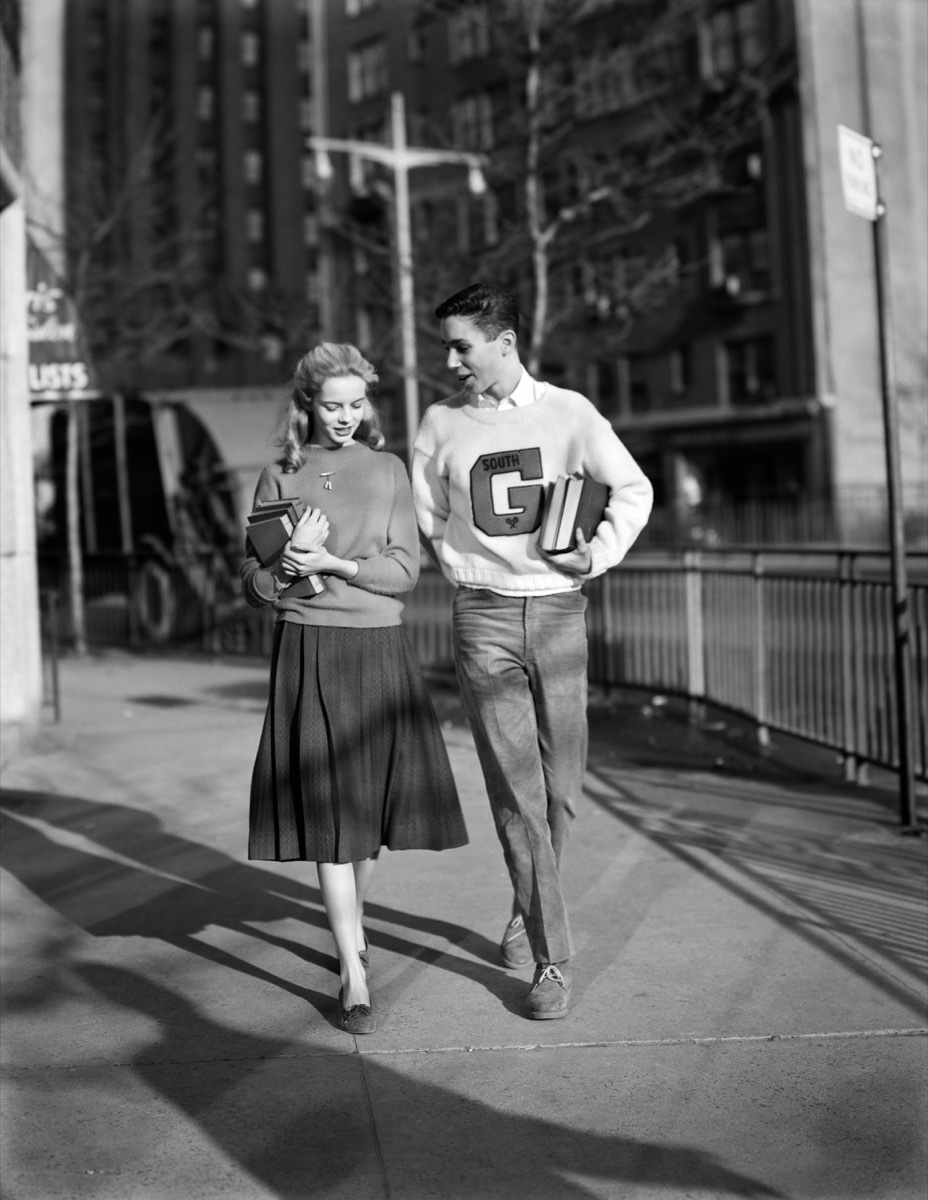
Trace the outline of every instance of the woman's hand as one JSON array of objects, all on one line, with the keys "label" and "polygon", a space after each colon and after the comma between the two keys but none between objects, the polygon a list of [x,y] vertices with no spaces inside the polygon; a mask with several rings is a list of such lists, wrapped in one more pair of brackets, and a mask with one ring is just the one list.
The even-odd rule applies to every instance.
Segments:
[{"label": "woman's hand", "polygon": [[313,573],[318,569],[307,561],[308,556],[316,554],[321,550],[329,532],[329,523],[322,510],[309,508],[301,516],[277,564],[277,572],[287,577],[300,577]]},{"label": "woman's hand", "polygon": [[353,579],[358,572],[359,568],[357,561],[341,559],[321,546],[307,551],[291,550],[285,551],[281,559],[285,571],[291,568],[288,573],[300,576],[316,573],[336,575],[348,580]]},{"label": "woman's hand", "polygon": [[289,548],[300,550],[314,549],[323,545],[329,533],[329,523],[324,513],[319,509],[309,508],[301,516],[290,539]]},{"label": "woman's hand", "polygon": [[558,569],[568,574],[579,576],[586,576],[592,568],[592,552],[580,528],[575,531],[576,541],[576,546],[574,550],[553,554],[544,550],[539,545],[539,551],[545,559]]}]

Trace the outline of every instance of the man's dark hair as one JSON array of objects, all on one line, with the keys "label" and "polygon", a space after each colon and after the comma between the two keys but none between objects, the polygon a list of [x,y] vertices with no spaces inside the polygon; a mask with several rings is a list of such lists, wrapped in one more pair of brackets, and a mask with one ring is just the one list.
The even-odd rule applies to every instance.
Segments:
[{"label": "man's dark hair", "polygon": [[489,340],[495,339],[503,330],[512,329],[518,336],[519,328],[519,314],[516,299],[512,293],[493,284],[475,283],[456,293],[441,303],[435,310],[436,319],[443,320],[450,317],[461,317],[472,321]]}]

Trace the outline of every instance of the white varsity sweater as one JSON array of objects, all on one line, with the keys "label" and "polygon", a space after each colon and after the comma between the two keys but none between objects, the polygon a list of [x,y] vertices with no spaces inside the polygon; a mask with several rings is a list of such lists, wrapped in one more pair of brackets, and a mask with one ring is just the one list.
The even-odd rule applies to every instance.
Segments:
[{"label": "white varsity sweater", "polygon": [[647,521],[653,501],[653,487],[607,421],[583,395],[548,384],[535,383],[536,400],[524,406],[501,410],[477,408],[465,392],[434,404],[426,410],[414,446],[412,480],[418,523],[448,580],[459,586],[485,588],[509,595],[543,594],[580,588],[581,580],[560,570],[541,554],[537,545],[545,488],[560,475],[587,474],[610,486],[610,498],[605,517],[591,541],[592,567],[589,579],[620,563]]}]

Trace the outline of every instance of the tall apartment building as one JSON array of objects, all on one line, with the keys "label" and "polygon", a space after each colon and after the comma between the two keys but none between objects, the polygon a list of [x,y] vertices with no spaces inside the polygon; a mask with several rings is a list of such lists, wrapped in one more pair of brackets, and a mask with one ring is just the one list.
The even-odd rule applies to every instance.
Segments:
[{"label": "tall apartment building", "polygon": [[[705,0],[701,21],[682,35],[641,41],[675,7],[664,0],[593,0],[577,6],[560,78],[574,96],[572,136],[542,171],[549,213],[581,201],[595,180],[586,169],[636,171],[634,149],[652,142],[675,96],[712,106],[747,79],[760,80],[740,137],[704,187],[662,204],[628,228],[602,209],[569,269],[552,272],[551,307],[560,319],[543,346],[542,372],[583,390],[606,413],[655,481],[661,507],[684,508],[695,498],[802,497],[869,517],[878,531],[885,497],[871,227],[842,208],[836,126],[846,124],[883,142],[898,394],[903,420],[904,477],[915,507],[928,489],[928,406],[926,402],[926,20],[921,0]],[[112,253],[131,269],[171,250],[200,283],[191,319],[164,354],[139,368],[138,392],[163,411],[185,408],[206,426],[244,498],[265,458],[294,354],[318,336],[355,339],[381,366],[383,407],[392,449],[404,444],[389,172],[345,154],[323,187],[305,136],[387,142],[391,92],[404,93],[410,144],[485,154],[490,191],[481,199],[470,197],[459,166],[410,171],[422,400],[440,396],[444,373],[431,318],[433,304],[481,270],[493,270],[532,304],[527,266],[497,257],[502,228],[525,219],[518,172],[504,171],[511,119],[522,103],[522,77],[500,48],[502,2],[449,6],[399,0],[69,0],[67,93],[70,217],[95,176],[117,192],[144,152],[154,155],[154,184]],[[656,264],[674,284],[628,319],[637,284]],[[656,75],[638,52],[664,55]]]},{"label": "tall apartment building", "polygon": [[[223,491],[235,512],[245,507],[259,466],[273,455],[272,445],[294,360],[318,335],[317,233],[311,157],[304,152],[303,139],[313,126],[310,7],[304,0],[65,0],[66,224],[71,283],[98,339],[94,358],[105,389],[127,395],[136,539],[147,532],[161,540],[196,536],[181,509],[197,489],[199,510],[212,506],[206,489]],[[87,543],[99,549],[119,546],[119,533],[104,517],[114,510],[110,416],[98,404],[86,456],[103,496]],[[228,535],[238,537],[236,515],[230,511]],[[83,253],[91,268],[81,275]]]},{"label": "tall apartment building", "polygon": [[[583,198],[576,184],[591,161],[608,167],[658,136],[676,97],[709,103],[754,86],[740,136],[703,190],[655,208],[634,232],[600,219],[570,269],[552,273],[551,305],[563,318],[544,345],[543,372],[591,395],[649,471],[664,509],[688,508],[696,497],[730,502],[810,500],[822,521],[810,531],[877,538],[885,526],[885,476],[873,251],[870,224],[844,210],[839,182],[837,124],[845,124],[879,140],[890,253],[887,266],[907,502],[914,532],[924,532],[928,492],[928,407],[926,201],[926,9],[918,0],[707,0],[697,26],[675,31],[668,3],[599,0],[580,6],[564,43],[562,77],[575,97],[570,141],[541,170],[553,207]],[[431,381],[442,373],[427,331],[430,309],[452,281],[436,269],[436,259],[460,264],[455,286],[493,257],[501,222],[520,210],[518,173],[501,185],[493,161],[505,159],[508,118],[522,103],[522,77],[512,73],[500,42],[500,5],[480,4],[447,9],[397,0],[348,0],[326,6],[327,71],[320,77],[329,137],[386,140],[389,92],[404,91],[411,142],[484,152],[492,191],[480,202],[468,198],[460,169],[411,171],[413,227],[420,237],[417,264],[421,359]],[[325,245],[342,266],[336,293],[347,302],[356,338],[376,344],[378,297],[366,232],[378,194],[355,162],[353,188],[337,185]],[[640,313],[621,344],[614,335],[626,322],[624,300],[651,263],[673,274],[677,285]],[[449,198],[457,217],[436,236],[436,209]],[[531,308],[526,272],[509,266],[509,280]],[[653,73],[642,53],[665,55],[663,70]],[[663,40],[644,37],[649,23],[666,29]]]}]

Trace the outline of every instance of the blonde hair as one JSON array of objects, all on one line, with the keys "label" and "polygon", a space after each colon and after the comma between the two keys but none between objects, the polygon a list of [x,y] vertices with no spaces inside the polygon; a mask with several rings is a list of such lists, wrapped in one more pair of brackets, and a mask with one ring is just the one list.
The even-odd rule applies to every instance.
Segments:
[{"label": "blonde hair", "polygon": [[328,379],[357,375],[366,385],[363,416],[353,437],[375,450],[381,450],[385,443],[379,417],[370,399],[378,380],[377,371],[353,344],[323,342],[305,354],[299,361],[294,372],[293,389],[286,419],[286,428],[281,442],[284,452],[284,472],[291,473],[298,471],[305,461],[305,448],[314,436],[314,418],[312,402]]}]

